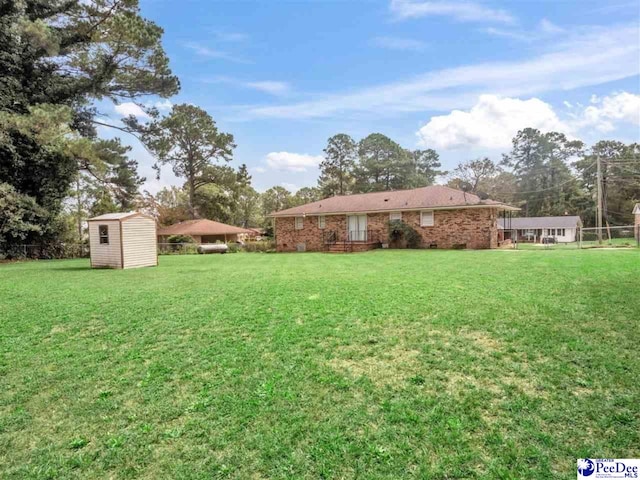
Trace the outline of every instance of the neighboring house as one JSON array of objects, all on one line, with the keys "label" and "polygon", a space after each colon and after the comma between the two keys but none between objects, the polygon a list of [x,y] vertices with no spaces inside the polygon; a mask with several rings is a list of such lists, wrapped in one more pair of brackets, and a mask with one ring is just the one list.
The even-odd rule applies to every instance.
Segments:
[{"label": "neighboring house", "polygon": [[331,250],[333,245],[349,245],[349,250],[365,250],[389,242],[389,220],[400,220],[410,226],[419,234],[422,248],[495,248],[498,244],[497,220],[501,212],[516,211],[520,209],[492,200],[481,200],[478,196],[443,186],[431,186],[407,190],[379,192],[333,197],[273,213],[277,251],[312,251]]},{"label": "neighboring house", "polygon": [[238,236],[239,240],[246,241],[252,240],[257,241],[262,240],[265,234],[265,229],[252,227],[247,227],[246,229],[249,233],[242,234]]},{"label": "neighboring house", "polygon": [[158,263],[156,237],[156,223],[153,218],[137,212],[129,212],[125,213],[110,213],[88,219],[89,233],[91,266],[95,268],[135,268],[147,266],[156,266]]},{"label": "neighboring house", "polygon": [[499,224],[499,228],[504,231],[502,234],[505,240],[539,243],[545,238],[554,238],[556,242],[561,243],[575,242],[578,238],[579,229],[583,227],[580,217],[576,216],[549,216],[547,217],[517,217],[500,219]]},{"label": "neighboring house", "polygon": [[640,240],[640,203],[637,203],[634,208],[633,212],[635,219],[634,223],[635,225],[636,234],[636,238],[639,242]]},{"label": "neighboring house", "polygon": [[201,244],[221,242],[237,242],[240,236],[252,233],[247,229],[221,223],[206,219],[198,219],[181,222],[170,226],[158,228],[158,243],[167,243],[170,236],[177,235],[187,235],[193,237],[196,243]]}]

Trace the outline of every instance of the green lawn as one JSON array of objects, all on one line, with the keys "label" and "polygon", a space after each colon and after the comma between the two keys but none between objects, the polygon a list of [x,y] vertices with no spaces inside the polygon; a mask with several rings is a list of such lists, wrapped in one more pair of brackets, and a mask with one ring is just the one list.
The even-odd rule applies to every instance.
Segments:
[{"label": "green lawn", "polygon": [[575,478],[576,457],[640,457],[640,250],[510,251],[379,251],[348,255],[310,254],[250,254],[160,257],[160,267],[135,270],[90,270],[88,260],[44,261],[0,265],[0,478],[236,478],[360,478],[373,479],[422,478]]}]

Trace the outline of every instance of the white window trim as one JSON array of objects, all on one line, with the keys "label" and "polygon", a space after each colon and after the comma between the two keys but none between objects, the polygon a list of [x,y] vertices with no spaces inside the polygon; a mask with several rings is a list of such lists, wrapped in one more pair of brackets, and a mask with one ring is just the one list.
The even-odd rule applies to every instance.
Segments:
[{"label": "white window trim", "polygon": [[304,227],[304,217],[300,216],[296,216],[294,222],[294,228],[297,230],[302,230]]},{"label": "white window trim", "polygon": [[323,215],[319,215],[318,218],[318,228],[321,229],[325,229],[326,225],[326,217]]},{"label": "white window trim", "polygon": [[[433,210],[424,210],[420,212],[420,226],[423,227],[430,227],[434,226],[435,222],[435,215]],[[429,212],[431,215],[431,219],[429,223],[425,223],[424,218],[424,214],[428,214]]]},{"label": "white window trim", "polygon": [[[402,212],[390,212],[389,215],[389,221],[398,220],[402,221]],[[398,214],[399,218],[394,219],[393,216]]]}]

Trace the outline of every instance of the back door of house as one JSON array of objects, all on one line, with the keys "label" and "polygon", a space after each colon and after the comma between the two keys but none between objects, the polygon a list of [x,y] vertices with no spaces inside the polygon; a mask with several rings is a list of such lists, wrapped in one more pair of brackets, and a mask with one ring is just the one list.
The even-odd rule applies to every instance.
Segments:
[{"label": "back door of house", "polygon": [[367,223],[367,215],[349,215],[347,218],[348,238],[352,241],[366,241]]}]

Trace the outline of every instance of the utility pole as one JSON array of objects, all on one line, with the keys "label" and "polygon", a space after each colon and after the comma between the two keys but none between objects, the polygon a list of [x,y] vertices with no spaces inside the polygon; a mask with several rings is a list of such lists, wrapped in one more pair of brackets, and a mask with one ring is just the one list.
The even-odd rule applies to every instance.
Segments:
[{"label": "utility pole", "polygon": [[602,213],[603,208],[602,185],[602,176],[600,156],[598,153],[596,161],[597,163],[597,211],[596,216],[597,238],[600,245],[602,242]]}]

